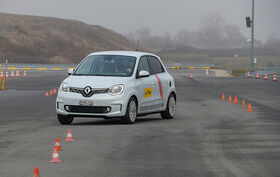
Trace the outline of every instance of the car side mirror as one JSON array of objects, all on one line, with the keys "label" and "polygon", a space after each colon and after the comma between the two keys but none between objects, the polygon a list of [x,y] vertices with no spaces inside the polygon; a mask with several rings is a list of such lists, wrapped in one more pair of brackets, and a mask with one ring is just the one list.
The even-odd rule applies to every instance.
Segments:
[{"label": "car side mirror", "polygon": [[149,72],[142,70],[141,70],[138,75],[138,78],[147,77],[151,76],[150,75]]},{"label": "car side mirror", "polygon": [[70,69],[69,68],[67,73],[69,74],[67,75],[72,75],[74,73],[75,69],[73,68]]}]

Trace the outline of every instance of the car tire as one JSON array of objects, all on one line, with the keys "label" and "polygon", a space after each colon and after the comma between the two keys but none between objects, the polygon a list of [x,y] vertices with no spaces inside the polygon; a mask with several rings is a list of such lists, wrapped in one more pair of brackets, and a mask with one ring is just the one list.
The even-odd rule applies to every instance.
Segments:
[{"label": "car tire", "polygon": [[57,114],[57,117],[60,124],[67,125],[72,123],[74,118],[75,117],[65,115]]},{"label": "car tire", "polygon": [[173,119],[175,115],[176,111],[176,99],[174,94],[170,94],[170,95],[167,102],[166,110],[162,112],[161,111],[161,115],[162,119]]},{"label": "car tire", "polygon": [[123,122],[127,124],[131,124],[135,123],[137,116],[137,102],[135,98],[131,97],[128,103],[125,116],[124,116],[121,118]]}]

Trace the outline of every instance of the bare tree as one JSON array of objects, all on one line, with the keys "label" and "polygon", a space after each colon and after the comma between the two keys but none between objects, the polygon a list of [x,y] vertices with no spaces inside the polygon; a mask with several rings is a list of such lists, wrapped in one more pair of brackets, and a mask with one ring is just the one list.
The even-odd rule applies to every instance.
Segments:
[{"label": "bare tree", "polygon": [[135,31],[135,33],[139,39],[144,40],[142,39],[146,39],[150,37],[150,30],[148,28],[144,27],[141,28]]},{"label": "bare tree", "polygon": [[276,34],[272,33],[267,39],[265,45],[264,43],[264,47],[265,47],[279,54],[280,54],[280,36],[279,38]]},{"label": "bare tree", "polygon": [[246,39],[239,29],[240,28],[235,25],[227,25],[222,17],[222,16],[215,12],[211,13],[203,18],[202,22],[202,26],[197,30],[196,31],[182,30],[179,31],[176,37],[176,42],[180,44],[191,45],[202,48],[227,48],[242,47],[246,45]]},{"label": "bare tree", "polygon": [[216,12],[214,12],[207,15],[203,18],[201,27],[197,30],[193,30],[183,29],[178,32],[174,37],[167,33],[163,35],[157,35],[153,36],[148,28],[144,27],[137,30],[133,33],[126,36],[133,41],[140,40],[140,45],[145,48],[150,49],[161,49],[173,44],[192,46],[200,48],[241,48],[246,46],[246,38],[241,32],[238,26],[234,25],[228,25],[220,14]]}]

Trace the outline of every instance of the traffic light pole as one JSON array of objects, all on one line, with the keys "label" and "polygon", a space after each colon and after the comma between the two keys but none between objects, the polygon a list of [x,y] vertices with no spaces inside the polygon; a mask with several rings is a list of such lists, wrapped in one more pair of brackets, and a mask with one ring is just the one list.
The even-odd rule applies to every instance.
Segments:
[{"label": "traffic light pole", "polygon": [[250,70],[253,71],[254,69],[254,56],[255,58],[254,53],[254,0],[252,0],[252,13],[251,28],[251,66]]}]

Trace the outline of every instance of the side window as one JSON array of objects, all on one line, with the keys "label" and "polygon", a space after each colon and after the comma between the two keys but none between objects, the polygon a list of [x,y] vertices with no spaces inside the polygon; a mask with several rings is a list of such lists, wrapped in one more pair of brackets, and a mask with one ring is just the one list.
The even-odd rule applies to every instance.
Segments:
[{"label": "side window", "polygon": [[148,60],[150,71],[150,73],[151,75],[160,73],[165,72],[165,71],[162,65],[159,60],[160,59],[156,59],[158,58],[152,56],[148,56]]},{"label": "side window", "polygon": [[147,57],[145,56],[143,57],[141,57],[138,65],[138,72],[140,72],[142,70],[146,71],[150,73],[149,65],[147,59]]}]

